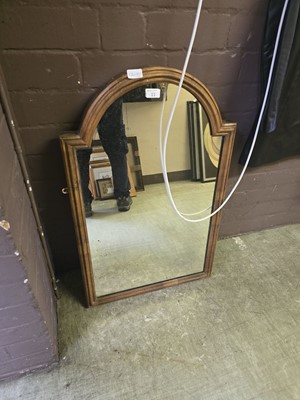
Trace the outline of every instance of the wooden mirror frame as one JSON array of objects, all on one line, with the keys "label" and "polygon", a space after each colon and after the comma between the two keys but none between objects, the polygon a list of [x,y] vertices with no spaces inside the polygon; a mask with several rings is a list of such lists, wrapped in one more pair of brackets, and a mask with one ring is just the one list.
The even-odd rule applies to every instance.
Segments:
[{"label": "wooden mirror frame", "polygon": [[[79,132],[66,133],[60,136],[60,140],[64,163],[76,235],[85,292],[88,306],[93,306],[160,289],[165,288],[208,277],[211,275],[213,260],[219,229],[221,214],[220,212],[213,216],[210,220],[203,271],[184,276],[121,291],[97,297],[95,287],[85,216],[83,201],[81,192],[80,180],[76,151],[91,146],[94,133],[100,120],[108,108],[117,99],[129,91],[141,86],[151,83],[170,83],[178,85],[181,77],[181,71],[176,69],[163,67],[148,67],[142,69],[143,77],[138,79],[129,79],[126,73],[114,80],[94,98],[84,113],[82,122]],[[223,123],[217,103],[207,88],[198,79],[187,73],[183,83],[183,88],[190,92],[201,104],[207,115],[210,123],[211,135],[223,137],[223,141],[213,201],[213,211],[221,204],[224,198],[230,165],[236,129],[236,123]]]}]

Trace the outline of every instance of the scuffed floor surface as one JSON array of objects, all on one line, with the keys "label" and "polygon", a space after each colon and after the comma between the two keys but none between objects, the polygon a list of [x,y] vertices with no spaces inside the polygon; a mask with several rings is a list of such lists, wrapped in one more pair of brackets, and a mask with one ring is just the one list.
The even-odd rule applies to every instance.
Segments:
[{"label": "scuffed floor surface", "polygon": [[294,225],[228,239],[218,242],[212,278],[207,279],[101,306],[86,310],[81,304],[82,288],[77,274],[66,276],[65,286],[61,285],[61,297],[59,307],[61,362],[59,367],[49,372],[40,372],[0,385],[0,400],[52,400],[56,399],[73,400],[110,400],[114,399],[169,400],[300,400],[300,226]]}]

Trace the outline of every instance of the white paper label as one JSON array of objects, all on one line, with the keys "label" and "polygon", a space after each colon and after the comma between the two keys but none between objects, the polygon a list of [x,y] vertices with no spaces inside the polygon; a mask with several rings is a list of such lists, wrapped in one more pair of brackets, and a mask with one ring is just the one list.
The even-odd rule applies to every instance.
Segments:
[{"label": "white paper label", "polygon": [[128,69],[127,72],[127,77],[130,79],[138,79],[143,77],[143,73],[142,69]]},{"label": "white paper label", "polygon": [[161,90],[158,88],[146,88],[145,91],[145,97],[148,98],[160,98]]}]

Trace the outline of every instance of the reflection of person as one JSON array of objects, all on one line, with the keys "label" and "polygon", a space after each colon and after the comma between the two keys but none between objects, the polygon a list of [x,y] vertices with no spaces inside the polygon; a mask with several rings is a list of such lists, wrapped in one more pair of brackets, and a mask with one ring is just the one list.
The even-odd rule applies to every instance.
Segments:
[{"label": "reflection of person", "polygon": [[123,101],[121,97],[113,103],[104,114],[98,126],[98,131],[102,145],[109,158],[112,169],[114,189],[114,196],[117,201],[117,206],[119,211],[128,211],[132,202],[130,195],[130,185],[128,177],[127,162],[126,155],[128,151],[128,147],[122,115],[122,107]]},{"label": "reflection of person", "polygon": [[[128,211],[132,203],[130,195],[130,184],[128,176],[127,158],[128,148],[125,130],[125,126],[123,122],[122,110],[123,102],[129,103],[134,102],[156,101],[161,100],[162,96],[158,98],[145,98],[145,88],[162,88],[163,85],[153,83],[136,88],[128,92],[122,97],[116,100],[107,110],[103,116],[98,126],[98,131],[102,146],[107,154],[112,168],[113,181],[114,187],[114,196],[117,201],[117,206],[119,211]],[[92,149],[80,149],[77,154],[80,173],[82,190],[86,217],[92,216],[92,210],[91,205],[93,197],[89,189],[89,159]]]},{"label": "reflection of person", "polygon": [[92,210],[91,205],[93,198],[92,194],[89,189],[89,164],[90,156],[92,152],[92,148],[85,148],[77,150],[77,157],[79,170],[80,174],[80,178],[82,191],[82,195],[84,204],[85,214],[86,217],[90,217],[92,214]]},{"label": "reflection of person", "polygon": [[[102,146],[107,154],[111,165],[113,178],[114,190],[114,196],[117,201],[117,206],[119,211],[128,211],[132,203],[130,195],[130,184],[128,176],[127,161],[126,155],[128,151],[128,147],[122,115],[122,105],[123,101],[121,97],[113,103],[104,114],[98,126],[98,131]],[[93,200],[92,194],[89,188],[89,164],[90,156],[92,152],[92,148],[84,148],[77,151],[77,155],[81,184],[85,213],[86,218],[92,216],[92,209],[91,205]]]}]

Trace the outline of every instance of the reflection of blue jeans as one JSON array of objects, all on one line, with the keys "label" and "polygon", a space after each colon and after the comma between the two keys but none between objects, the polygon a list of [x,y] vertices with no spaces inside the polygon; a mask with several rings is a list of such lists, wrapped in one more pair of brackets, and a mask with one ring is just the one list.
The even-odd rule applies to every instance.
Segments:
[{"label": "reflection of blue jeans", "polygon": [[98,127],[99,136],[104,149],[109,158],[112,169],[114,189],[114,197],[116,198],[124,196],[128,197],[129,195],[130,185],[128,177],[126,153],[127,155],[128,149],[127,140],[125,132],[125,128],[122,117],[122,99],[118,99],[108,109],[102,118]]}]

